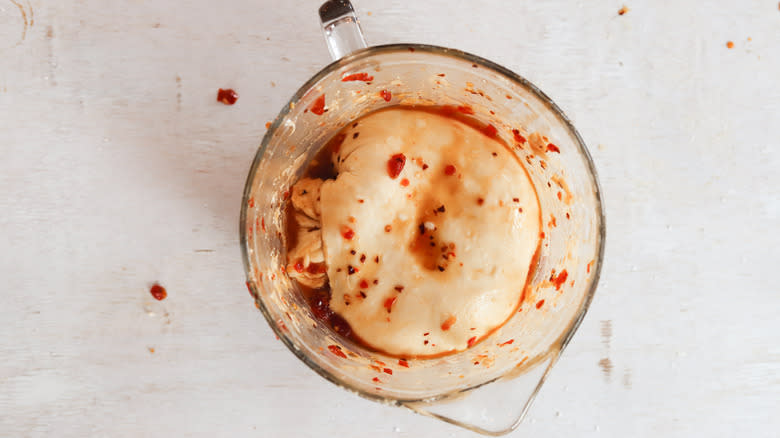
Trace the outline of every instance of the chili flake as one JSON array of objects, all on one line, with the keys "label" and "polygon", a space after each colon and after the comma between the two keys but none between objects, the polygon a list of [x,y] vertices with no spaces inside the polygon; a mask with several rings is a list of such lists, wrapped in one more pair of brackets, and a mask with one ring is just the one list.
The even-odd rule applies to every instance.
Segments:
[{"label": "chili flake", "polygon": [[403,359],[399,359],[398,364],[400,366],[404,367],[409,368],[409,364],[408,364],[407,360]]},{"label": "chili flake", "polygon": [[339,357],[346,359],[347,357],[338,345],[329,345],[328,348],[333,354]]},{"label": "chili flake", "polygon": [[392,96],[391,92],[388,90],[381,90],[379,93],[380,97],[381,97],[387,102],[389,102],[391,100]]},{"label": "chili flake", "polygon": [[452,325],[456,322],[456,318],[454,315],[450,315],[441,325],[441,330],[446,331],[450,329]]},{"label": "chili flake", "polygon": [[218,101],[226,105],[231,105],[235,104],[239,96],[233,89],[224,89],[218,88],[217,102]]},{"label": "chili flake", "polygon": [[551,276],[551,277],[550,281],[555,285],[556,289],[556,290],[560,290],[561,285],[566,281],[568,274],[566,270],[564,269],[555,277]]},{"label": "chili flake", "polygon": [[405,154],[395,154],[389,159],[387,164],[388,172],[389,176],[393,179],[397,178],[400,174],[404,167],[406,160]]},{"label": "chili flake", "polygon": [[467,346],[469,347],[473,346],[476,341],[477,337],[475,336],[470,338],[469,338],[467,342]]},{"label": "chili flake", "polygon": [[519,143],[522,144],[526,143],[526,138],[521,135],[519,130],[517,129],[513,129],[512,133],[513,131],[514,140]]},{"label": "chili flake", "polygon": [[346,76],[342,78],[341,82],[354,81],[361,81],[368,82],[373,80],[375,78],[372,76],[370,76],[366,73],[354,73],[356,74],[351,74]]},{"label": "chili flake", "polygon": [[165,288],[156,283],[150,288],[150,293],[156,300],[160,301],[166,298],[167,296],[167,292]]},{"label": "chili flake", "polygon": [[342,226],[341,231],[343,238],[350,240],[354,237],[355,233],[352,229],[346,226]]},{"label": "chili flake", "polygon": [[445,174],[449,176],[453,175],[456,171],[456,169],[454,165],[447,165],[445,168]]},{"label": "chili flake", "polygon": [[491,138],[496,137],[497,133],[497,129],[491,124],[489,124],[483,128],[482,129],[483,134],[484,134]]},{"label": "chili flake", "polygon": [[545,300],[543,299],[536,303],[536,308],[539,309],[544,305]]},{"label": "chili flake", "polygon": [[388,313],[390,313],[393,305],[396,300],[396,297],[393,297],[386,299],[384,303],[384,307],[386,308]]},{"label": "chili flake", "polygon": [[313,113],[317,115],[321,115],[324,113],[325,103],[325,98],[324,94],[322,94],[310,105],[309,110]]}]

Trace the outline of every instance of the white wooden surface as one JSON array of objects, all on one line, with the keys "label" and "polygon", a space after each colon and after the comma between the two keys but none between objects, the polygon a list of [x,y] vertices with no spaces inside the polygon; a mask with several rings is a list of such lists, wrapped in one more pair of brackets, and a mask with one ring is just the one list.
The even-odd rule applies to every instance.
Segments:
[{"label": "white wooden surface", "polygon": [[[346,393],[313,374],[276,340],[245,291],[237,228],[241,189],[265,125],[301,83],[329,61],[315,12],[320,0],[284,1],[0,0],[0,437],[41,436],[365,437],[474,436],[470,433],[399,409],[384,407]],[[571,117],[590,147],[601,176],[608,214],[607,256],[601,286],[583,325],[516,436],[776,436],[780,427],[780,300],[777,263],[780,250],[780,11],[776,0],[715,1],[625,0],[630,12],[618,17],[622,1],[400,1],[356,1],[369,42],[422,42],[455,47],[487,57],[526,76],[554,98]],[[218,87],[235,87],[241,98],[232,108],[214,102]],[[168,287],[169,299],[156,303],[147,291],[154,280]]]}]

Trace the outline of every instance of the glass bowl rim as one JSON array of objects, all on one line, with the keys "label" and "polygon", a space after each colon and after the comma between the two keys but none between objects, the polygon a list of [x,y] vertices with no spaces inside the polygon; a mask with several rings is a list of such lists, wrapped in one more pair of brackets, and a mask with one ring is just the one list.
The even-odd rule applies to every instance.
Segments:
[{"label": "glass bowl rim", "polygon": [[[479,56],[456,49],[424,44],[399,43],[373,46],[361,49],[327,65],[302,85],[284,106],[265,133],[249,171],[242,196],[239,229],[242,257],[248,286],[258,308],[276,335],[293,354],[323,378],[346,390],[368,399],[400,406],[407,403],[432,402],[455,397],[500,379],[508,374],[517,374],[513,368],[504,374],[467,387],[421,399],[405,399],[370,393],[354,387],[337,378],[308,357],[278,326],[262,299],[253,280],[253,265],[249,255],[246,221],[249,207],[248,202],[259,165],[272,138],[294,106],[321,80],[335,71],[357,62],[383,54],[407,51],[446,56],[487,68],[528,90],[543,103],[560,121],[575,139],[578,152],[585,160],[589,175],[595,191],[598,226],[598,252],[593,276],[586,294],[575,317],[557,340],[551,344],[549,350],[523,365],[527,369],[552,354],[559,355],[570,341],[583,319],[595,294],[600,277],[604,256],[606,232],[604,208],[598,176],[591,156],[582,138],[570,120],[552,99],[527,79],[500,65]],[[532,398],[541,386],[537,385]],[[542,375],[542,382],[550,368]]]}]

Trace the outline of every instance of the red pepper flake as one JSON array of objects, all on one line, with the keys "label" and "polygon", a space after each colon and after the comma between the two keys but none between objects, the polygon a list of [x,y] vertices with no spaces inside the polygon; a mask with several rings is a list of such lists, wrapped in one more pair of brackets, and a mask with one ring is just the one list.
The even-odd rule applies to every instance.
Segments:
[{"label": "red pepper flake", "polygon": [[423,163],[422,168],[424,170],[426,170],[429,166],[427,164]]},{"label": "red pepper flake", "polygon": [[233,89],[224,89],[218,88],[217,102],[218,101],[226,105],[231,105],[235,104],[239,96]]},{"label": "red pepper flake", "polygon": [[358,199],[358,203],[362,203],[360,204],[364,203],[364,200],[363,199]]},{"label": "red pepper flake", "polygon": [[551,152],[560,153],[560,149],[555,145],[551,143],[549,143],[546,148],[547,153],[548,152]]},{"label": "red pepper flake", "polygon": [[375,256],[374,261],[374,262],[378,264],[379,262],[379,256]]},{"label": "red pepper flake", "polygon": [[387,374],[392,375],[393,373],[392,369],[388,368],[384,368],[383,371],[383,372]]},{"label": "red pepper flake", "polygon": [[497,136],[497,129],[491,124],[489,124],[483,128],[482,129],[483,134],[484,134],[489,137],[493,138]]},{"label": "red pepper flake", "polygon": [[382,368],[378,367],[380,366],[373,365],[369,365],[369,367],[373,370],[377,372],[382,372]]},{"label": "red pepper flake", "polygon": [[264,218],[264,216],[261,220],[261,227],[263,232],[266,232],[266,228]]},{"label": "red pepper flake", "polygon": [[422,335],[424,336],[428,336],[430,333],[431,332],[426,332]]},{"label": "red pepper flake", "polygon": [[446,75],[443,73],[439,73],[441,74],[437,74],[437,76],[441,77],[445,77]]},{"label": "red pepper flake", "polygon": [[556,290],[560,290],[561,285],[566,281],[568,274],[566,270],[564,269],[555,277],[551,277],[551,282],[555,285],[556,289]]},{"label": "red pepper flake", "polygon": [[459,106],[455,109],[463,114],[472,115],[474,114],[474,109],[469,106]]},{"label": "red pepper flake", "polygon": [[395,286],[394,289],[400,293],[401,292],[404,290],[404,286]]},{"label": "red pepper flake", "polygon": [[467,342],[467,346],[469,347],[473,346],[476,341],[477,337],[475,336],[470,338],[469,338]]},{"label": "red pepper flake", "polygon": [[356,81],[361,81],[368,82],[373,80],[375,78],[372,76],[370,76],[366,73],[354,73],[356,74],[351,74],[346,76],[342,78],[341,82]]},{"label": "red pepper flake", "polygon": [[513,129],[512,133],[513,131],[514,140],[519,143],[522,144],[526,143],[526,138],[521,135],[519,130],[517,129]]},{"label": "red pepper flake", "polygon": [[255,204],[254,199],[255,198],[251,197],[250,198],[248,201],[248,207],[253,208]]},{"label": "red pepper flake", "polygon": [[449,176],[453,175],[456,171],[456,169],[454,165],[447,165],[445,168],[445,174]]},{"label": "red pepper flake", "polygon": [[390,232],[392,229],[391,225],[386,225],[384,229],[385,231],[386,232]]},{"label": "red pepper flake", "polygon": [[484,199],[482,198],[478,198],[477,200],[477,204],[481,206],[482,205],[484,204]]},{"label": "red pepper flake", "polygon": [[562,194],[559,190],[557,193],[557,196],[560,201],[561,199],[562,201]]},{"label": "red pepper flake", "polygon": [[404,367],[409,368],[409,365],[407,360],[403,359],[399,359],[398,364],[400,366]]},{"label": "red pepper flake", "polygon": [[324,94],[322,94],[312,103],[308,109],[313,113],[317,115],[321,115],[324,113],[325,103],[325,98]]},{"label": "red pepper flake", "polygon": [[456,322],[456,318],[454,315],[450,315],[441,325],[441,330],[446,331],[450,329],[452,325]]},{"label": "red pepper flake", "polygon": [[294,267],[295,271],[299,273],[303,273],[304,269],[304,268],[303,264],[301,260],[298,260],[294,265]]},{"label": "red pepper flake", "polygon": [[251,288],[251,286],[249,282],[245,282],[245,283],[249,292],[252,297],[254,297],[254,294]]},{"label": "red pepper flake", "polygon": [[539,300],[536,304],[536,309],[540,309],[544,304],[545,300],[543,299],[541,300]]},{"label": "red pepper flake", "polygon": [[377,383],[381,383],[381,381],[376,377],[375,376],[372,380],[372,381]]},{"label": "red pepper flake", "polygon": [[387,163],[388,173],[391,178],[394,179],[398,177],[405,166],[406,158],[404,154],[396,154],[391,156]]},{"label": "red pepper flake", "polygon": [[283,200],[285,200],[285,201],[290,198],[290,193],[288,189],[287,191],[283,192]]},{"label": "red pepper flake", "polygon": [[167,296],[167,292],[165,288],[156,283],[150,288],[150,293],[157,301],[162,300],[166,298]]},{"label": "red pepper flake", "polygon": [[503,346],[512,344],[514,340],[515,339],[511,339],[503,343],[499,344],[499,347],[503,347]]},{"label": "red pepper flake", "polygon": [[424,340],[424,345],[428,345],[429,341],[428,340]]},{"label": "red pepper flake", "polygon": [[367,281],[368,280],[362,279],[359,285],[361,289],[366,289],[370,286],[369,285]]},{"label": "red pepper flake", "polygon": [[400,183],[401,186],[406,187],[409,185],[409,180],[407,178],[403,178]]},{"label": "red pepper flake", "polygon": [[728,41],[726,44],[727,48],[732,49],[734,47],[734,43],[732,41]]},{"label": "red pepper flake", "polygon": [[389,102],[391,100],[392,96],[391,92],[388,90],[381,90],[379,93],[380,97],[381,97],[387,102]]},{"label": "red pepper flake", "polygon": [[586,269],[588,274],[589,273],[590,273],[593,262],[594,261],[590,261],[587,265]]},{"label": "red pepper flake", "polygon": [[361,254],[360,261],[362,263],[364,263],[366,259],[366,255],[365,254]]},{"label": "red pepper flake", "polygon": [[384,303],[384,307],[386,308],[388,313],[390,313],[393,305],[396,300],[396,297],[393,297],[386,299]]},{"label": "red pepper flake", "polygon": [[630,10],[625,6],[623,6],[619,9],[618,14],[621,16],[627,13]]},{"label": "red pepper flake", "polygon": [[338,345],[329,345],[328,348],[333,354],[339,357],[346,359],[347,357]]},{"label": "red pepper flake", "polygon": [[352,265],[348,265],[347,269],[348,275],[352,275],[359,271],[358,269],[353,267]]},{"label": "red pepper flake", "polygon": [[344,239],[350,240],[353,239],[354,235],[355,235],[354,231],[350,228],[346,226],[342,226],[341,229],[341,233]]}]

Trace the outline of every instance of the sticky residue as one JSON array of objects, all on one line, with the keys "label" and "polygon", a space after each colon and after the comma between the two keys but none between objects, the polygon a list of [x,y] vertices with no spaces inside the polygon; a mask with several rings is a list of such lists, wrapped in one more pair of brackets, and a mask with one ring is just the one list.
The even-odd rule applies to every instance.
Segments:
[{"label": "sticky residue", "polygon": [[611,375],[613,367],[612,361],[608,357],[604,357],[597,363],[601,369],[605,379],[608,383],[611,379]]},{"label": "sticky residue", "polygon": [[601,329],[602,343],[608,351],[609,347],[610,349],[610,345],[612,334],[612,320],[605,320],[601,322]]}]

